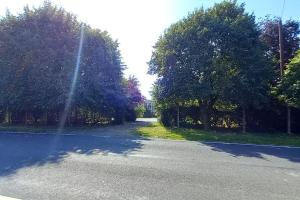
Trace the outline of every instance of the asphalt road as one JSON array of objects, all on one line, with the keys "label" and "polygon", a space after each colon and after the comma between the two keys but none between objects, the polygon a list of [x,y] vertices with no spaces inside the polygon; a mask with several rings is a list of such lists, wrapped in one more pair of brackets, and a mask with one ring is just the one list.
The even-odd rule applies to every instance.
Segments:
[{"label": "asphalt road", "polygon": [[184,200],[203,199],[242,200],[252,199],[281,200],[287,199],[292,200],[300,199],[300,148],[285,148],[261,146],[242,145],[177,141],[153,139],[149,140],[127,134],[137,125],[136,124],[82,132],[68,133],[64,135],[43,134],[39,135],[29,134],[0,133],[0,195],[20,199],[34,199],[38,200],[47,199],[75,199],[92,200],[97,199],[160,200]]}]

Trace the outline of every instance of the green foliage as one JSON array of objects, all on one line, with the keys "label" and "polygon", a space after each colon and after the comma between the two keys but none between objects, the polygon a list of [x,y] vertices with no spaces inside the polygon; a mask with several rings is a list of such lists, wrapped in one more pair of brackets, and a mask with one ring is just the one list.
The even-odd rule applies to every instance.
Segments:
[{"label": "green foliage", "polygon": [[164,126],[169,127],[175,126],[176,122],[176,110],[173,108],[165,108],[167,109],[162,109],[160,113],[160,121]]},{"label": "green foliage", "polygon": [[[261,22],[260,23],[260,38],[266,46],[267,48],[266,54],[272,59],[274,75],[272,82],[272,90],[273,95],[271,94],[268,95],[268,103],[265,103],[261,109],[252,108],[248,114],[248,126],[253,127],[260,130],[270,130],[285,131],[287,124],[286,125],[287,117],[287,110],[286,105],[284,99],[280,98],[276,95],[276,91],[277,85],[281,79],[280,67],[279,44],[279,18],[272,18],[268,17]],[[297,50],[299,50],[300,40],[299,36],[300,30],[299,22],[291,19],[282,22],[282,32],[283,54],[283,58],[284,70],[286,69],[286,65],[295,55]],[[294,133],[299,132],[300,128],[300,124],[298,123],[300,114],[300,109],[293,107],[291,112],[292,114],[291,119],[292,129]]]},{"label": "green foliage", "polygon": [[218,76],[212,80],[215,82],[216,93],[220,94],[220,100],[227,101],[238,105],[247,107],[252,105],[258,107],[262,102],[266,100],[267,93],[272,76],[272,71],[271,64],[265,54],[263,45],[259,39],[259,32],[258,27],[255,22],[255,17],[246,13],[242,4],[239,6],[234,3],[224,2],[211,9],[211,12],[215,19],[216,24],[213,32],[216,34],[216,45],[219,51],[215,59],[216,67]]},{"label": "green foliage", "polygon": [[207,10],[201,9],[197,10],[178,22],[170,26],[160,38],[156,44],[152,57],[149,63],[149,73],[158,75],[158,79],[155,85],[153,93],[158,109],[161,113],[163,119],[170,118],[163,110],[185,105],[188,102],[197,102],[199,108],[200,120],[203,125],[208,129],[212,118],[212,110],[217,108],[216,104],[221,102],[232,106],[247,107],[251,106],[258,107],[267,100],[268,89],[272,78],[272,72],[271,63],[266,53],[266,50],[259,38],[259,29],[255,21],[255,17],[246,13],[243,4],[239,5],[234,1],[224,1]]},{"label": "green foliage", "polygon": [[273,94],[275,94],[278,98],[280,100],[284,102],[291,107],[300,108],[300,51],[298,51],[295,56],[290,62],[287,66],[282,79],[277,85],[278,86],[274,87]]},{"label": "green foliage", "polygon": [[200,141],[204,141],[213,142],[213,141],[237,143],[265,144],[276,145],[282,145],[295,146],[300,147],[300,136],[292,136],[280,134],[269,134],[249,133],[245,134],[232,132],[221,132],[207,131],[196,129],[192,129],[182,128],[178,129],[172,128],[167,128],[158,123],[155,123],[148,126],[142,127],[137,128],[136,133],[142,136],[147,137],[162,138],[166,139],[181,140]]},{"label": "green foliage", "polygon": [[[75,16],[60,8],[53,6],[49,2],[45,2],[42,7],[30,9],[26,6],[23,12],[17,16],[8,14],[0,20],[0,110],[21,117],[21,121],[27,122],[28,114],[36,120],[45,114],[47,120],[54,117],[56,122],[63,109],[70,89],[71,81],[73,77],[80,34],[80,28],[82,23],[77,20]],[[96,120],[104,117],[108,119],[115,118],[118,123],[122,123],[123,115],[127,105],[127,101],[122,83],[123,67],[117,41],[112,40],[108,33],[92,28],[85,24],[84,33],[83,51],[82,53],[78,80],[72,105],[72,111],[69,115],[75,115],[74,120],[88,121],[94,115]],[[87,111],[82,113],[75,111],[81,108]],[[78,117],[75,112],[81,117]]]},{"label": "green foliage", "polygon": [[143,117],[146,110],[143,104],[140,104],[136,106],[135,109],[136,116],[139,118],[142,118]]}]

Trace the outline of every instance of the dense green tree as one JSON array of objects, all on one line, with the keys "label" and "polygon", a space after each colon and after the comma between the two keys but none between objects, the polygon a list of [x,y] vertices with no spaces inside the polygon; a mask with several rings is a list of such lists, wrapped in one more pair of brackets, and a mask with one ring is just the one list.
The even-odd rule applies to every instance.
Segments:
[{"label": "dense green tree", "polygon": [[[279,28],[280,18],[269,18],[269,17],[261,22],[261,38],[263,42],[267,45],[268,49],[268,55],[272,56],[274,65],[274,71],[276,75],[271,83],[275,88],[281,79],[280,67],[279,42]],[[292,20],[288,20],[281,25],[282,33],[283,59],[283,74],[286,67],[286,64],[294,57],[296,52],[299,48],[300,40],[299,36],[300,30],[299,22]],[[274,97],[270,96],[269,98],[272,105],[271,107],[267,106],[264,108],[265,112],[274,112],[271,115],[273,121],[277,124],[282,124],[282,122],[286,121],[285,118],[287,118],[287,132],[290,132],[290,126],[292,122],[290,119],[290,106],[287,110],[285,106],[284,106]],[[300,110],[294,108],[295,117]],[[260,117],[259,112],[256,115],[259,120]],[[297,124],[295,120],[294,126]],[[283,123],[283,127],[285,126]]]},{"label": "dense green tree", "polygon": [[287,66],[282,79],[274,89],[274,93],[279,99],[280,100],[284,102],[289,106],[297,108],[300,108],[300,51],[298,51],[296,55],[290,62]]},{"label": "dense green tree", "polygon": [[243,108],[243,123],[245,131],[245,109],[250,106],[258,106],[265,98],[268,88],[271,75],[271,69],[263,45],[259,39],[259,32],[254,16],[246,13],[244,9],[244,5],[239,5],[234,1],[225,1],[208,10],[200,9],[191,14],[186,18],[172,25],[157,42],[149,66],[149,72],[158,75],[158,79],[156,83],[154,95],[159,106],[163,109],[174,105],[197,104],[200,109],[201,121],[205,128],[209,128],[210,124],[212,110],[216,108],[215,103],[220,102],[238,105]]},{"label": "dense green tree", "polygon": [[[69,93],[74,71],[82,23],[77,20],[75,16],[62,9],[45,2],[43,6],[31,9],[25,6],[24,12],[15,17],[8,12],[0,21],[0,110],[5,111],[8,121],[26,121],[33,117],[35,121],[42,120],[46,121],[50,120],[57,121],[63,110]],[[84,23],[84,38],[79,75],[69,117],[77,119],[79,114],[82,122],[95,122],[99,119],[104,117],[108,120],[114,118],[116,122],[122,123],[127,101],[122,83],[124,69],[118,47],[118,42],[111,39],[108,33],[90,27]]]},{"label": "dense green tree", "polygon": [[1,46],[1,66],[2,76],[7,77],[6,82],[0,86],[4,95],[2,95],[5,107],[11,111],[18,112],[29,112],[34,113],[49,110],[54,110],[63,107],[69,85],[70,79],[72,75],[72,69],[74,65],[74,58],[78,35],[78,26],[74,24],[76,20],[74,16],[65,14],[63,10],[52,7],[50,3],[46,3],[43,8],[30,10],[26,7],[23,14],[16,17],[9,14],[1,20]]},{"label": "dense green tree", "polygon": [[149,72],[159,75],[156,85],[155,95],[158,101],[166,108],[172,106],[179,108],[179,106],[184,104],[185,101],[195,100],[201,108],[202,114],[202,121],[205,127],[209,128],[209,114],[208,109],[212,106],[214,99],[214,91],[211,82],[211,75],[213,72],[212,60],[213,56],[213,45],[210,41],[212,34],[212,32],[207,28],[211,22],[203,8],[190,15],[185,19],[171,26],[159,40],[155,46],[155,50],[149,63]]},{"label": "dense green tree", "polygon": [[214,79],[216,87],[220,93],[221,101],[226,101],[237,105],[242,108],[242,119],[243,131],[246,132],[246,109],[251,106],[254,107],[259,107],[263,102],[267,101],[267,96],[272,78],[272,70],[269,58],[265,53],[265,48],[259,39],[259,30],[257,25],[255,22],[255,17],[246,13],[243,4],[239,6],[234,2],[224,2],[224,3],[216,5],[208,12],[215,18],[216,24],[215,28],[213,32],[216,34],[216,45],[219,51],[217,56],[215,58],[216,68],[220,69],[219,71],[221,79]]}]

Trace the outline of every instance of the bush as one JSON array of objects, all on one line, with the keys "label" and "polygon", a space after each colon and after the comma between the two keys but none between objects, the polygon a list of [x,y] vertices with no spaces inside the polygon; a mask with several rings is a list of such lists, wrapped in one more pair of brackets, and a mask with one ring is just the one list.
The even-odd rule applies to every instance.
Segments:
[{"label": "bush", "polygon": [[143,117],[146,110],[143,104],[140,104],[136,106],[134,110],[135,110],[136,116],[140,118]]},{"label": "bush", "polygon": [[176,113],[175,109],[169,108],[167,109],[165,109],[161,111],[160,117],[160,121],[163,125],[167,127],[171,127],[175,125],[176,119],[175,120],[176,114]]},{"label": "bush", "polygon": [[136,116],[136,111],[133,109],[127,109],[125,115],[125,120],[129,122],[133,122],[136,121],[137,115]]}]

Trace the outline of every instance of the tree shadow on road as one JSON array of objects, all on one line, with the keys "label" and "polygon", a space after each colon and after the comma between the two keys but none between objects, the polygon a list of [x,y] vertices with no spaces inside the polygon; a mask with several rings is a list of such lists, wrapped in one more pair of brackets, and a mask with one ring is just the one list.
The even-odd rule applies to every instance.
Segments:
[{"label": "tree shadow on road", "polygon": [[203,143],[206,145],[212,148],[213,151],[222,152],[228,153],[229,154],[234,157],[251,157],[263,159],[267,159],[265,157],[265,155],[275,156],[274,157],[286,159],[293,162],[300,162],[300,148],[275,147],[268,146],[246,145],[233,144],[219,143]]},{"label": "tree shadow on road", "polygon": [[82,135],[78,134],[72,135],[38,134],[32,134],[0,133],[0,177],[7,176],[14,173],[23,168],[33,166],[41,166],[50,163],[58,163],[61,161],[71,153],[75,153],[85,155],[92,155],[112,153],[126,156],[130,152],[140,149],[143,145],[141,140],[145,139],[137,136],[131,136],[125,133],[123,136],[117,135],[102,134],[96,135]]}]

